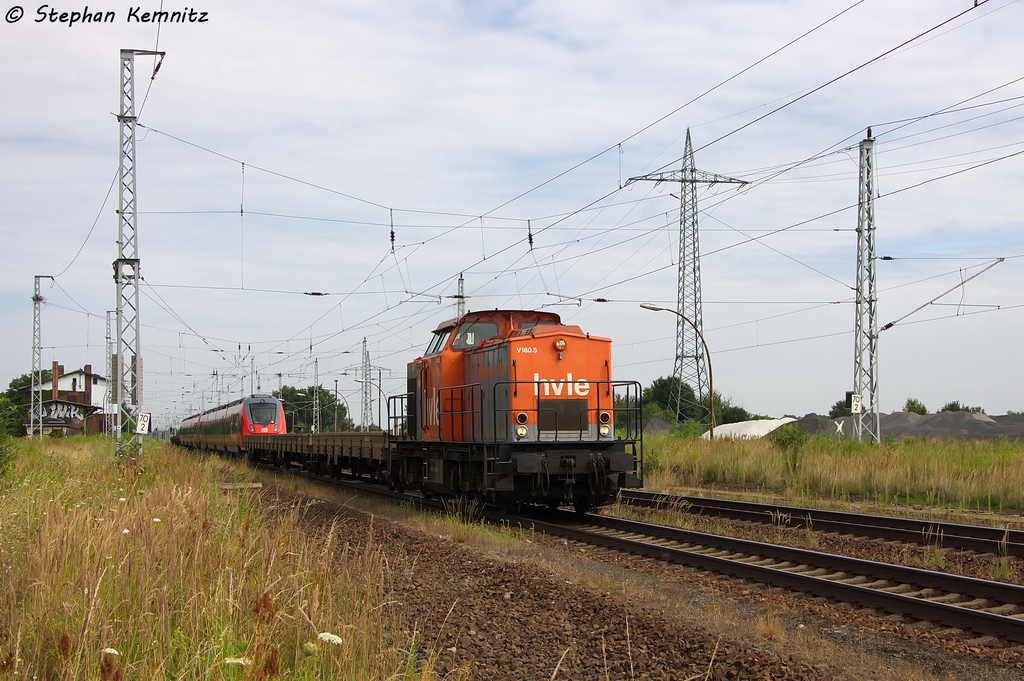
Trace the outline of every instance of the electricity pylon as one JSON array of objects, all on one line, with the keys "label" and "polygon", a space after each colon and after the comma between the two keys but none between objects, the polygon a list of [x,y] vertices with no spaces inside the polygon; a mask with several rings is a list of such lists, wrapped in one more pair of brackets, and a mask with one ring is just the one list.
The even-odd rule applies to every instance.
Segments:
[{"label": "electricity pylon", "polygon": [[681,415],[684,406],[683,387],[685,383],[694,389],[702,422],[710,425],[714,398],[710,391],[708,371],[700,334],[703,330],[696,188],[698,184],[747,184],[746,181],[706,172],[696,169],[690,133],[687,128],[684,157],[680,171],[659,172],[629,179],[627,183],[636,181],[675,182],[680,184],[679,243],[677,292],[677,319],[676,348],[673,374],[676,381],[676,390],[669,405],[677,416]]}]

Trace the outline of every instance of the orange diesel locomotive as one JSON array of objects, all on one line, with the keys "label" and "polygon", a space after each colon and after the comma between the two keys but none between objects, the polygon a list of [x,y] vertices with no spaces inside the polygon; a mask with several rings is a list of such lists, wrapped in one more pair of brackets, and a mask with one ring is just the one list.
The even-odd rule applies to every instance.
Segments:
[{"label": "orange diesel locomotive", "polygon": [[391,400],[392,433],[398,434],[400,454],[391,475],[400,485],[418,487],[437,494],[471,493],[499,505],[538,503],[553,506],[572,505],[581,512],[613,502],[620,487],[641,487],[640,387],[638,383],[612,380],[611,340],[584,333],[579,326],[563,325],[557,313],[497,310],[469,313],[439,325],[424,356],[407,365],[407,394]]}]

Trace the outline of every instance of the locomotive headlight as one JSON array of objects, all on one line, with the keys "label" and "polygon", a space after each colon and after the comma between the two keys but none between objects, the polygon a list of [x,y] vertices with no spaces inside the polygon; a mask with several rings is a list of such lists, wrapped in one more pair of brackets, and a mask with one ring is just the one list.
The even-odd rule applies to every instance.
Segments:
[{"label": "locomotive headlight", "polygon": [[611,431],[611,427],[608,425],[600,425],[600,434],[602,437],[606,437],[610,435]]},{"label": "locomotive headlight", "polygon": [[560,351],[564,351],[567,345],[565,339],[559,338],[554,342],[554,346],[556,350]]},{"label": "locomotive headlight", "polygon": [[250,423],[249,430],[250,428],[250,432],[254,433],[256,432],[256,428],[255,425],[251,424]]},{"label": "locomotive headlight", "polygon": [[601,412],[599,415],[599,419],[600,423],[605,424],[609,423],[611,419],[610,413],[606,412]]},{"label": "locomotive headlight", "polygon": [[523,438],[527,435],[528,431],[527,427],[524,425],[519,425],[516,429],[516,434],[519,438]]},{"label": "locomotive headlight", "polygon": [[516,415],[516,422],[519,424],[526,424],[528,420],[528,416],[525,412],[521,412]]}]

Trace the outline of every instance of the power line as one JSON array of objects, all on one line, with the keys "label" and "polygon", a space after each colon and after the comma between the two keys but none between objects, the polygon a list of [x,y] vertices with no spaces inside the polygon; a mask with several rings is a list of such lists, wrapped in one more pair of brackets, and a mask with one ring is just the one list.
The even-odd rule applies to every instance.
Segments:
[{"label": "power line", "polygon": [[[989,1],[990,0],[976,0],[974,6],[962,11],[919,34],[857,66],[817,86],[782,105],[722,135],[694,150],[694,154],[731,136],[812,95],[854,73],[884,58],[897,50],[910,44],[948,24]],[[682,161],[683,156],[659,167],[660,170],[673,166]]]}]

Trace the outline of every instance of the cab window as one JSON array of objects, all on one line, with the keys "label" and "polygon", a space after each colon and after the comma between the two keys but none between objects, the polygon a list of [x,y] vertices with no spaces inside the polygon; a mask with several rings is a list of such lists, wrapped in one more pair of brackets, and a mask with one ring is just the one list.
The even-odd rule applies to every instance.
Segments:
[{"label": "cab window", "polygon": [[248,405],[250,417],[250,421],[255,424],[263,426],[275,423],[278,416],[279,408],[278,403],[251,403]]},{"label": "cab window", "polygon": [[477,321],[463,324],[457,331],[452,344],[452,350],[464,350],[473,347],[486,340],[498,336],[498,326],[496,322],[485,322]]},{"label": "cab window", "polygon": [[441,351],[450,335],[451,331],[452,330],[448,329],[436,333],[430,343],[424,355],[431,355]]}]

